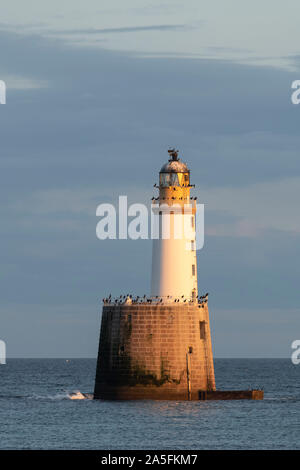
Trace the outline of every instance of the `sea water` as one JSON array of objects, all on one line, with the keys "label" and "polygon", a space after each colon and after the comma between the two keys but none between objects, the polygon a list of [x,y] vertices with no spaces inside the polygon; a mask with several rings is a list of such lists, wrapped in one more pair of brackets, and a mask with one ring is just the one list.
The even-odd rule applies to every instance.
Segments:
[{"label": "sea water", "polygon": [[263,401],[240,400],[234,401],[198,401],[194,402],[156,401],[131,401],[71,400],[69,394],[78,391],[85,393],[93,392],[96,364],[96,359],[8,359],[6,365],[0,365],[0,449],[153,449],[157,450],[212,449],[300,449],[300,366],[295,365],[288,359],[215,359],[215,369],[217,388],[230,390],[237,389],[264,388],[265,396]]}]

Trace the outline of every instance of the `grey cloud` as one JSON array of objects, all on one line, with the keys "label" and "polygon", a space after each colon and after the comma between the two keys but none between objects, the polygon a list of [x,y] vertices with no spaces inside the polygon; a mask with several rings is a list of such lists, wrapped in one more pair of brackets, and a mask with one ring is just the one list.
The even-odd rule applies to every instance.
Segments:
[{"label": "grey cloud", "polygon": [[47,33],[51,32],[56,35],[75,35],[79,34],[90,35],[96,34],[119,33],[129,33],[133,32],[154,31],[182,30],[187,28],[187,26],[182,24],[163,24],[161,25],[156,25],[136,26],[130,27],[108,28],[97,28],[79,29],[75,29],[71,30],[71,29],[64,30],[46,31]]}]

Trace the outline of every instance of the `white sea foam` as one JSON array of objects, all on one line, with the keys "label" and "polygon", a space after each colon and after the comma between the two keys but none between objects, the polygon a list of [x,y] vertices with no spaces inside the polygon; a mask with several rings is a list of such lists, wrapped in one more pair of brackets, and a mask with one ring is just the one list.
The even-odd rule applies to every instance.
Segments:
[{"label": "white sea foam", "polygon": [[36,394],[30,395],[32,396],[24,397],[25,398],[39,400],[62,400],[70,398],[68,392],[58,392],[60,393],[43,395]]}]

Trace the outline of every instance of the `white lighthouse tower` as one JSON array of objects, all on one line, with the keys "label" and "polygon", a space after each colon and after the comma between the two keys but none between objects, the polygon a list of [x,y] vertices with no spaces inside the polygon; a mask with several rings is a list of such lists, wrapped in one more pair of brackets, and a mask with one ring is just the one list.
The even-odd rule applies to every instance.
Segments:
[{"label": "white lighthouse tower", "polygon": [[159,175],[159,197],[155,199],[152,208],[154,216],[153,234],[154,238],[153,243],[152,266],[151,297],[161,297],[165,302],[195,300],[198,294],[197,279],[197,269],[195,231],[196,223],[196,201],[190,199],[190,172],[186,165],[178,157],[178,152],[173,149],[168,151],[170,156],[169,160],[161,169]]},{"label": "white lighthouse tower", "polygon": [[190,197],[190,172],[186,165],[178,157],[178,152],[173,149],[169,151],[170,159],[159,172],[159,194],[152,206],[152,224],[153,249],[151,297],[128,296],[126,301],[122,295],[114,300],[110,297],[103,299],[103,306],[94,394],[95,399],[122,400],[152,399],[163,400],[198,400],[263,399],[263,390],[225,391],[216,390],[207,294],[199,297],[197,286],[196,243],[196,201]]}]

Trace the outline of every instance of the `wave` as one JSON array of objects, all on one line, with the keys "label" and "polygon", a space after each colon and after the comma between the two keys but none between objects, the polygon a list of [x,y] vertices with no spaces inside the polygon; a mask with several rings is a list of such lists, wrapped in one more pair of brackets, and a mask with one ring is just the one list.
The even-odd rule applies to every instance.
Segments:
[{"label": "wave", "polygon": [[69,398],[73,400],[80,400],[89,399],[93,399],[93,394],[87,393],[83,393],[79,391],[74,391],[76,392],[72,392],[69,394]]}]

